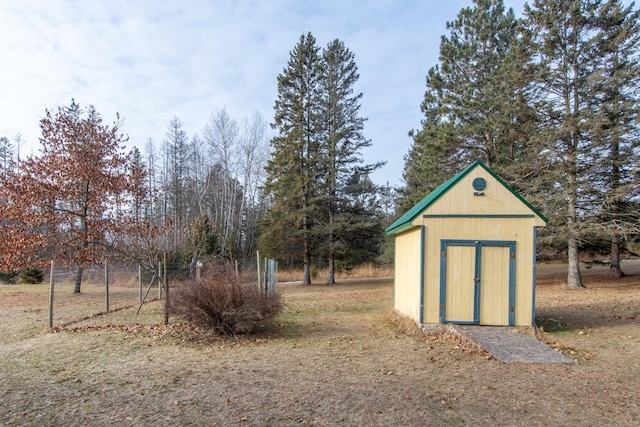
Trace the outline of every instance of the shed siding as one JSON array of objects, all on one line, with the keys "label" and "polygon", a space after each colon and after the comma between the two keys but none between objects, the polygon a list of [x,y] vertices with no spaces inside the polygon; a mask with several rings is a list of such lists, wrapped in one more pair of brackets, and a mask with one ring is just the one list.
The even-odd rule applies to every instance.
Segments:
[{"label": "shed siding", "polygon": [[439,261],[440,255],[440,241],[445,223],[443,218],[434,218],[424,222],[426,231],[425,236],[425,265],[424,269],[425,279],[424,284],[425,288],[424,297],[424,310],[423,317],[425,323],[439,323],[440,279],[440,265]]},{"label": "shed siding", "polygon": [[518,236],[518,253],[516,259],[516,288],[515,301],[516,305],[515,318],[516,325],[532,325],[532,313],[534,301],[534,289],[535,285],[534,281],[535,259],[535,245],[533,240],[534,228],[532,225],[528,230],[524,227]]},{"label": "shed siding", "polygon": [[394,308],[405,315],[416,321],[419,321],[420,307],[420,291],[421,281],[420,274],[421,268],[420,264],[421,262],[420,255],[422,246],[421,229],[418,227],[402,233],[397,234],[395,240],[395,267],[394,290]]}]

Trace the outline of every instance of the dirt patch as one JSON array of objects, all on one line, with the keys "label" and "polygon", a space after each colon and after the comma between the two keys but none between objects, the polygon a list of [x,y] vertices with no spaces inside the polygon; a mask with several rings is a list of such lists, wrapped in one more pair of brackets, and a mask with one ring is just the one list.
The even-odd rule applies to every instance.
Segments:
[{"label": "dirt patch", "polygon": [[[287,307],[271,328],[258,335],[234,340],[202,335],[173,319],[169,326],[162,325],[162,302],[147,303],[138,317],[133,307],[105,315],[90,317],[103,310],[101,288],[86,287],[86,294],[75,296],[59,294],[57,310],[60,324],[90,316],[55,333],[48,332],[47,286],[0,286],[0,410],[3,425],[219,425],[264,426],[313,425],[317,426],[404,425],[639,425],[640,417],[637,383],[640,373],[640,316],[640,267],[625,264],[628,278],[610,280],[604,267],[585,271],[586,290],[566,291],[563,266],[540,266],[537,293],[537,315],[544,328],[542,339],[578,362],[566,365],[504,364],[491,358],[488,354],[448,334],[426,337],[392,314],[392,281],[346,281],[333,286],[287,284],[279,287]],[[113,307],[126,306],[137,298],[137,289],[114,288],[123,298]]]}]

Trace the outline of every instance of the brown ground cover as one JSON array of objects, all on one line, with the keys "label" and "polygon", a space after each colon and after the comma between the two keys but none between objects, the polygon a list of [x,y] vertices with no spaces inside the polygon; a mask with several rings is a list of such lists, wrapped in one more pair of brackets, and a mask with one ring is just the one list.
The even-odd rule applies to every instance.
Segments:
[{"label": "brown ground cover", "polygon": [[392,315],[392,284],[390,280],[348,280],[333,286],[288,284],[279,286],[287,307],[270,328],[255,336],[233,339],[220,339],[203,335],[174,319],[169,326],[162,325],[163,307],[160,302],[147,303],[136,317],[137,288],[112,288],[111,308],[118,310],[107,315],[90,316],[105,309],[102,288],[88,285],[82,295],[71,295],[71,286],[60,286],[56,294],[55,323],[66,327],[48,331],[48,287],[44,285],[0,286],[0,426],[73,425],[289,426],[298,425],[332,426],[527,425],[640,425],[640,263],[626,263],[628,278],[609,280],[603,267],[585,270],[586,290],[566,291],[563,266],[540,266],[537,293],[537,313],[544,330],[541,338],[577,361],[573,364],[551,365],[504,364],[450,335],[425,337]]}]

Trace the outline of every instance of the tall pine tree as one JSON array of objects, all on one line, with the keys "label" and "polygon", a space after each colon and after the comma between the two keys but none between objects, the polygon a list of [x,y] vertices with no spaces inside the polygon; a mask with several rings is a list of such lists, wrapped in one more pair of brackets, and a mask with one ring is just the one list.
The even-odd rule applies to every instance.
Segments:
[{"label": "tall pine tree", "polygon": [[[303,284],[311,284],[310,268],[312,257],[312,227],[317,214],[315,201],[318,196],[318,183],[320,163],[319,157],[320,89],[320,49],[311,33],[301,36],[298,43],[291,52],[287,66],[278,77],[278,94],[275,106],[275,115],[273,127],[279,133],[271,139],[272,156],[266,167],[267,173],[265,191],[272,199],[273,203],[262,225],[261,247],[273,247],[277,241],[301,241],[303,254],[304,274]],[[272,253],[271,255],[280,258],[285,254]]]},{"label": "tall pine tree", "polygon": [[[383,164],[363,165],[361,150],[371,145],[371,141],[364,137],[363,132],[365,119],[359,115],[362,93],[354,93],[354,88],[359,76],[353,53],[340,40],[336,39],[329,43],[322,54],[321,81],[322,96],[320,126],[320,149],[322,162],[321,169],[323,187],[319,195],[323,216],[320,241],[325,242],[325,249],[328,266],[327,284],[335,284],[335,264],[337,252],[342,249],[343,253],[348,246],[347,234],[358,234],[376,213],[362,210],[355,220],[346,208],[351,202],[353,196],[347,193],[348,182],[362,178],[366,182],[369,173]],[[375,186],[361,187],[360,192],[366,188],[375,195]]]},{"label": "tall pine tree", "polygon": [[184,123],[175,115],[170,121],[166,131],[166,138],[164,142],[164,174],[163,215],[165,224],[171,224],[171,238],[167,243],[170,250],[178,251],[184,246],[185,231],[189,222],[186,195],[186,188],[188,173],[188,163],[189,151],[187,134],[182,128]]},{"label": "tall pine tree", "polygon": [[425,117],[420,130],[411,133],[414,142],[405,160],[404,178],[406,186],[402,193],[406,200],[403,208],[407,208],[453,174],[477,159],[482,160],[512,183],[516,184],[523,171],[514,164],[530,159],[528,137],[535,115],[528,101],[526,88],[529,82],[528,68],[529,54],[520,25],[512,10],[505,11],[502,0],[474,0],[475,5],[461,10],[456,20],[446,24],[450,35],[442,37],[440,48],[440,63],[428,71],[426,95],[421,107]]},{"label": "tall pine tree", "polygon": [[[339,40],[331,41],[321,53],[312,34],[302,35],[293,51],[287,67],[278,78],[278,98],[276,102],[274,127],[279,134],[271,140],[272,156],[266,168],[268,175],[265,188],[272,204],[261,227],[260,247],[271,256],[296,264],[296,254],[303,253],[304,284],[311,283],[310,270],[312,259],[327,259],[328,270],[327,283],[335,283],[336,261],[347,263],[360,262],[367,256],[372,260],[377,255],[383,230],[377,214],[377,189],[368,176],[384,163],[363,164],[362,149],[372,144],[363,134],[365,118],[360,115],[362,94],[354,92],[359,76],[353,53]],[[356,248],[356,240],[365,244],[368,251]],[[352,249],[366,255],[353,258]]]},{"label": "tall pine tree", "polygon": [[602,211],[597,213],[597,226],[604,228],[610,241],[610,275],[615,278],[624,276],[620,263],[620,253],[624,235],[637,234],[640,221],[636,207],[631,201],[638,196],[638,178],[636,172],[640,159],[637,121],[639,116],[640,68],[638,64],[640,44],[640,11],[634,11],[632,5],[624,6],[620,0],[608,0],[598,11],[595,22],[598,33],[595,40],[598,65],[589,82],[594,90],[593,100],[595,116],[593,127],[594,143],[598,148],[596,162],[599,166],[591,181],[596,189],[596,204]]},{"label": "tall pine tree", "polygon": [[534,60],[538,68],[536,83],[539,95],[538,103],[544,130],[538,137],[546,147],[540,151],[540,160],[546,165],[545,172],[540,178],[547,181],[546,187],[550,190],[546,196],[550,203],[559,207],[554,213],[556,229],[561,231],[567,241],[568,273],[567,282],[570,289],[583,288],[579,265],[579,249],[586,230],[583,215],[593,209],[593,200],[584,190],[589,187],[593,174],[594,159],[588,155],[598,150],[593,144],[592,125],[594,118],[591,102],[593,94],[590,79],[594,74],[596,63],[596,53],[594,49],[594,19],[600,0],[576,0],[559,2],[551,0],[535,0],[531,6],[526,6],[525,10],[533,40],[535,55]]}]

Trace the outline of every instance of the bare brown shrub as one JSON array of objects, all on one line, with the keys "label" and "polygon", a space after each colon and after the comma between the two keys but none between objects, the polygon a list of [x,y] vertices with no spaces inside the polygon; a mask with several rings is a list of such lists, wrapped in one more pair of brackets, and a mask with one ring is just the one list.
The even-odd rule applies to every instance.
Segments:
[{"label": "bare brown shrub", "polygon": [[255,331],[268,320],[280,313],[282,306],[280,294],[271,296],[263,295],[255,284],[241,283],[232,270],[223,266],[214,266],[205,273],[200,281],[191,280],[175,287],[172,295],[170,308],[172,313],[182,316],[187,320],[203,327],[210,328],[216,333],[222,335],[234,335],[251,333]]}]

